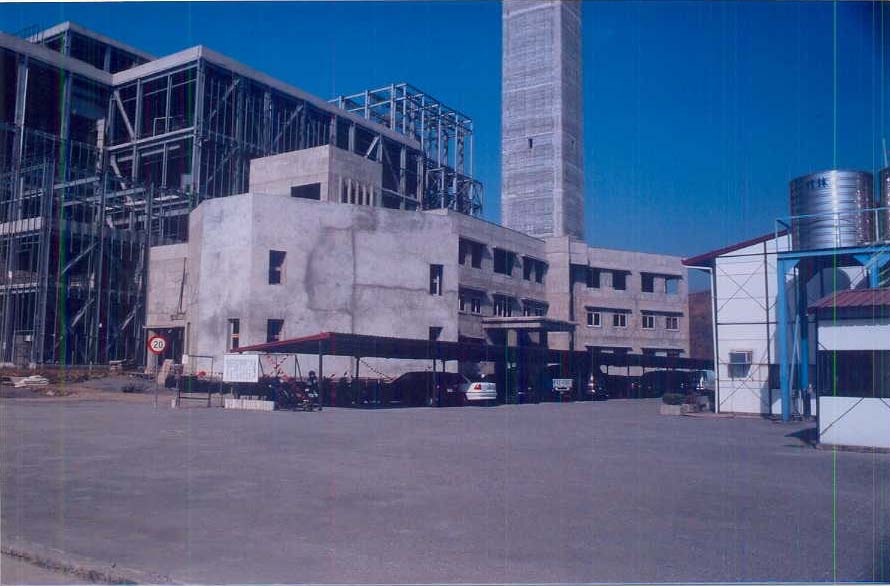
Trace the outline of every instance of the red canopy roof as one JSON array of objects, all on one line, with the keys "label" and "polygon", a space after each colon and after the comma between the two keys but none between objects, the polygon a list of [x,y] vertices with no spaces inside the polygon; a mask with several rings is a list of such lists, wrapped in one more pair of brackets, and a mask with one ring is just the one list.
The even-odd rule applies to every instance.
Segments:
[{"label": "red canopy roof", "polygon": [[879,288],[875,289],[869,289],[847,290],[838,292],[828,295],[817,301],[809,306],[810,311],[839,308],[859,308],[890,307],[890,288]]},{"label": "red canopy roof", "polygon": [[777,235],[781,237],[787,234],[787,230],[783,230],[777,233],[774,232],[736,243],[691,257],[682,259],[682,265],[694,267],[709,263],[719,256],[774,239]]}]

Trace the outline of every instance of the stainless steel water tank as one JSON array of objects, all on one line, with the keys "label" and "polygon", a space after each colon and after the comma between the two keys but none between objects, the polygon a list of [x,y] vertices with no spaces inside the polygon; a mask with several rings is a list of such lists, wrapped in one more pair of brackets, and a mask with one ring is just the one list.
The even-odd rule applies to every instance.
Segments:
[{"label": "stainless steel water tank", "polygon": [[877,240],[884,242],[890,242],[890,168],[885,168],[880,171],[879,178],[879,197],[875,207],[880,208],[887,208],[876,212],[878,219],[878,227]]},{"label": "stainless steel water tank", "polygon": [[[869,172],[848,170],[828,170],[793,179],[790,184],[790,203],[792,219],[792,245],[795,250],[808,250],[858,246],[875,241],[875,229],[874,214],[862,211],[874,207],[873,176]],[[811,216],[803,219],[796,216]]]}]

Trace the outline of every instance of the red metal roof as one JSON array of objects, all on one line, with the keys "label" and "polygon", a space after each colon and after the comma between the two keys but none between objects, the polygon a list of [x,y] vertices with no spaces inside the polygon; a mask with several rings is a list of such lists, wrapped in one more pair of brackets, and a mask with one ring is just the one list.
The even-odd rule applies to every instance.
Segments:
[{"label": "red metal roof", "polygon": [[[436,341],[330,332],[322,332],[314,335],[241,347],[235,350],[236,353],[251,352],[289,354],[320,354],[333,356],[396,358],[453,360],[475,362],[498,362],[506,360],[509,355],[513,359],[528,359],[535,355],[540,359],[549,362],[566,362],[572,360],[589,360],[589,353],[583,350],[569,351],[527,346],[506,348],[502,346],[485,344],[480,340],[476,342],[466,341]],[[713,362],[699,359],[628,354],[624,355],[600,354],[596,360],[599,365],[644,366],[654,368],[713,369]]]},{"label": "red metal roof", "polygon": [[719,256],[733,252],[757,244],[769,241],[777,236],[783,236],[787,234],[787,230],[782,230],[777,234],[773,232],[733,244],[688,258],[682,259],[682,264],[686,266],[700,266],[710,261]]},{"label": "red metal roof", "polygon": [[823,309],[846,308],[857,308],[890,307],[890,288],[878,288],[873,289],[845,290],[828,295],[810,305],[808,310],[813,311]]}]

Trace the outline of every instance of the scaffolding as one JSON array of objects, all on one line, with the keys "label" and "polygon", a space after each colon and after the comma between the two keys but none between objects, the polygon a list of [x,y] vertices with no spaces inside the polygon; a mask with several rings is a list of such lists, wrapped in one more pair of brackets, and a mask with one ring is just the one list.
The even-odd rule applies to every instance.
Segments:
[{"label": "scaffolding", "polygon": [[423,167],[424,171],[423,208],[428,209],[448,208],[472,215],[480,215],[482,210],[482,184],[472,178],[473,160],[473,125],[471,119],[407,83],[398,83],[346,96],[340,96],[330,101],[340,108],[407,136],[419,143],[424,155]]}]

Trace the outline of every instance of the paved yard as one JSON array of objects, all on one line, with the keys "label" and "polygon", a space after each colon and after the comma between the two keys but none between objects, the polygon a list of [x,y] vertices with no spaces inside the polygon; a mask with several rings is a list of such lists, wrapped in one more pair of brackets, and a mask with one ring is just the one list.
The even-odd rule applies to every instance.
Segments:
[{"label": "paved yard", "polygon": [[890,456],[814,450],[794,436],[808,426],[778,424],[758,419],[712,419],[658,416],[658,402],[646,401],[372,411],[327,409],[321,413],[258,413],[205,409],[154,409],[150,403],[0,400],[3,539],[24,539],[90,558],[194,582],[495,582],[831,580],[881,580],[890,578]]},{"label": "paved yard", "polygon": [[46,569],[15,558],[0,554],[0,584],[4,585],[27,584],[54,585],[87,584],[78,578],[64,573]]}]

